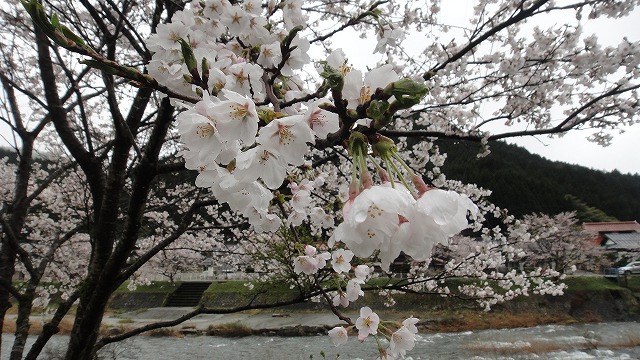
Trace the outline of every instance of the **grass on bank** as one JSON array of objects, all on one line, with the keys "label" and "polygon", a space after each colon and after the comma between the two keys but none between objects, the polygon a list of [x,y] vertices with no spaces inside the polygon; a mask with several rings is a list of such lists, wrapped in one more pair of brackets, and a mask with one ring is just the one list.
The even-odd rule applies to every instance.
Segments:
[{"label": "grass on bank", "polygon": [[[295,294],[296,290],[281,284],[269,284],[265,285],[257,283],[252,283],[255,287],[252,289],[246,285],[249,281],[235,280],[223,280],[219,281],[213,281],[209,288],[204,293],[210,295],[224,293],[231,293],[250,294],[256,291],[262,291]],[[571,276],[562,281],[568,286],[568,291],[589,291],[620,290],[624,288],[614,280],[610,280],[600,276]],[[131,291],[127,288],[127,283],[125,283],[116,290],[116,293],[164,293],[169,294],[176,290],[180,283],[160,282],[152,282],[151,284],[138,286],[135,290]],[[640,276],[628,277],[628,287],[633,291],[640,291]],[[383,286],[389,283],[389,279],[385,278],[374,278],[369,281],[365,287],[370,287]],[[451,288],[471,282],[475,280],[454,279],[450,279],[443,284]],[[392,279],[393,283],[398,279]]]},{"label": "grass on bank", "polygon": [[[213,281],[202,297],[204,302],[235,293],[237,299],[253,296],[259,291],[264,302],[281,300],[295,296],[297,293],[295,289],[291,289],[285,284],[267,284],[253,283],[253,289],[247,286],[248,281],[236,280]],[[571,276],[562,281],[568,286],[568,291],[595,291],[620,290],[627,288],[633,292],[640,293],[640,276],[631,276],[627,278],[627,284],[619,283],[614,279],[608,279],[601,276]],[[146,285],[141,285],[132,291],[127,288],[128,282],[124,283],[115,291],[113,295],[124,295],[132,293],[147,294],[165,294],[165,298],[179,287],[181,282],[157,281]],[[371,279],[364,287],[372,287],[383,286],[391,282],[395,282],[399,279],[390,279],[382,277]],[[472,279],[449,279],[443,285],[455,288],[460,285],[476,281]],[[17,311],[17,307],[10,308],[8,314],[12,314]],[[37,308],[34,313],[39,313]]]},{"label": "grass on bank", "polygon": [[576,276],[574,277],[568,277],[563,281],[568,287],[568,291],[592,291],[615,290],[619,290],[623,288],[614,281],[608,279],[603,277],[597,276]]}]

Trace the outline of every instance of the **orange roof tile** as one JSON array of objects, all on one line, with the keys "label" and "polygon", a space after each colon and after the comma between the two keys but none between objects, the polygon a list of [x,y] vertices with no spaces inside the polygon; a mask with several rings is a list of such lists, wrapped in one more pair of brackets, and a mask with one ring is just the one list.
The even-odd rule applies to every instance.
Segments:
[{"label": "orange roof tile", "polygon": [[583,223],[583,228],[587,231],[600,233],[621,232],[640,232],[640,224],[636,221],[622,221],[618,222],[593,222]]}]

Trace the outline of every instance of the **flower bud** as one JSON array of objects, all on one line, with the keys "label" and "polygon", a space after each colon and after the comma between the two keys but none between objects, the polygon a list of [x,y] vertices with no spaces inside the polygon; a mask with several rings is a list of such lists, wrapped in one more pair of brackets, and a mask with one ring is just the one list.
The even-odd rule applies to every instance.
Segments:
[{"label": "flower bud", "polygon": [[197,73],[197,61],[194,54],[193,50],[190,44],[185,40],[180,38],[178,41],[180,43],[181,47],[182,54],[189,73],[193,75]]},{"label": "flower bud", "polygon": [[380,135],[376,135],[377,140],[372,146],[373,154],[384,158],[390,156],[390,153],[397,152],[397,148],[393,140],[387,137]]},{"label": "flower bud", "polygon": [[322,62],[323,66],[323,70],[320,76],[326,79],[327,83],[330,88],[334,90],[341,91],[344,84],[344,80],[341,72],[338,70],[330,66],[326,62]]},{"label": "flower bud", "polygon": [[431,189],[424,181],[421,176],[417,174],[413,174],[412,177],[412,182],[418,191],[418,195],[420,196],[425,193],[429,190]]},{"label": "flower bud", "polygon": [[364,167],[361,171],[360,175],[362,190],[370,188],[373,186],[373,179],[371,173],[365,168]]},{"label": "flower bud", "polygon": [[349,143],[348,147],[351,154],[366,154],[368,146],[368,141],[365,135],[359,132],[353,132],[349,138]]},{"label": "flower bud", "polygon": [[377,100],[371,100],[367,108],[366,113],[367,116],[375,120],[381,120],[387,117],[386,111],[389,109],[389,104],[387,101]]},{"label": "flower bud", "polygon": [[202,74],[202,81],[204,85],[208,84],[209,76],[209,65],[207,60],[203,57],[201,62]]},{"label": "flower bud", "polygon": [[382,183],[389,182],[391,182],[391,178],[386,170],[382,168],[378,168],[377,171],[377,173]]},{"label": "flower bud", "polygon": [[416,96],[422,97],[426,95],[429,90],[427,86],[410,79],[406,78],[394,82],[390,84],[384,89],[384,93],[388,95],[390,90],[392,95],[397,97],[405,95]]},{"label": "flower bud", "polygon": [[410,107],[419,103],[423,97],[427,94],[429,90],[427,86],[410,79],[405,78],[397,81],[390,84],[383,90],[383,94],[388,96],[392,95],[397,99],[392,105],[398,109],[405,109]]},{"label": "flower bud", "polygon": [[260,109],[256,112],[258,113],[258,118],[262,121],[268,124],[275,119],[283,117],[283,113],[274,111],[269,109]]}]

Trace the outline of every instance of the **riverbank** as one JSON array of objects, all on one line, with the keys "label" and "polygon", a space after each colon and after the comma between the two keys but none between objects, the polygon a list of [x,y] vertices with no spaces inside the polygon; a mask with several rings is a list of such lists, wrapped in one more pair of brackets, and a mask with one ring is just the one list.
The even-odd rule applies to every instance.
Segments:
[{"label": "riverbank", "polygon": [[[494,307],[492,311],[486,312],[473,307],[473,303],[434,296],[420,297],[409,294],[396,295],[397,304],[392,308],[385,307],[377,297],[365,297],[364,302],[354,304],[344,312],[354,321],[358,316],[358,309],[365,304],[371,306],[385,321],[401,321],[410,316],[420,318],[419,328],[422,333],[453,332],[470,330],[530,327],[539,325],[626,321],[640,321],[640,295],[607,280],[585,277],[571,280],[570,286],[563,296],[556,297],[536,295],[520,298]],[[269,335],[294,336],[324,334],[336,325],[345,325],[327,309],[312,302],[292,306],[266,310],[254,310],[229,314],[202,314],[173,327],[149,331],[146,335],[165,336],[207,335],[226,336]],[[163,299],[155,286],[153,291],[122,292],[118,295],[116,304],[127,304],[126,308],[114,306],[104,317],[102,331],[104,335],[121,333],[153,323],[174,320],[194,309],[152,306]],[[205,307],[223,308],[232,301],[240,305],[244,294],[236,292],[223,292],[220,288],[204,296]],[[37,334],[50,316],[41,314],[32,317],[32,333]],[[14,332],[16,315],[9,314],[5,318],[4,332]],[[67,316],[60,325],[60,334],[69,333],[74,316]],[[151,306],[131,309],[132,304],[139,307],[146,304]]]},{"label": "riverbank", "polygon": [[[475,330],[531,327],[540,325],[627,321],[640,321],[640,304],[638,294],[614,284],[603,283],[596,289],[586,290],[584,284],[574,280],[573,287],[560,296],[549,296],[535,295],[524,297],[496,306],[488,313],[477,308],[471,302],[438,297],[416,298],[408,294],[396,295],[397,305],[390,308],[377,304],[372,307],[383,320],[400,322],[410,316],[419,317],[418,327],[421,333],[436,333]],[[232,314],[208,314],[200,315],[170,330],[175,335],[202,334],[220,336],[273,335],[284,336],[294,336],[324,334],[330,329],[345,324],[327,309],[318,308],[318,304],[306,304],[266,310],[255,310]],[[174,319],[192,310],[192,308],[152,308],[115,315],[110,321],[111,331],[124,323],[138,326],[153,322]],[[359,303],[343,311],[354,323],[358,316]]]},{"label": "riverbank", "polygon": [[[433,310],[396,311],[386,308],[374,309],[382,320],[400,322],[411,316],[421,319],[417,326],[421,333],[438,333],[476,330],[530,327],[549,324],[564,325],[582,323],[621,321],[636,321],[640,318],[629,314],[626,310],[617,314],[610,311],[604,311],[598,304],[592,304],[601,309],[597,312],[583,311],[576,308],[565,311],[564,301],[556,302],[556,306],[550,306],[540,299],[527,298],[518,300],[518,304],[504,304],[489,312],[482,311],[472,307],[468,308]],[[253,335],[290,336],[324,335],[333,327],[346,325],[327,309],[310,311],[286,309],[254,310],[231,314],[205,314],[199,315],[175,327],[154,332],[149,335],[204,335],[237,337]],[[130,327],[140,327],[151,323],[175,319],[193,310],[193,308],[152,308],[139,311],[123,313],[107,317],[104,323],[110,333],[118,333]],[[343,315],[350,317],[354,323],[359,315],[357,307],[344,311]],[[593,300],[600,304],[600,300],[592,299],[580,305],[580,307],[590,307]]]},{"label": "riverbank", "polygon": [[[175,336],[204,335],[230,337],[238,337],[254,335],[283,336],[297,336],[322,335],[335,326],[345,325],[331,311],[301,311],[281,309],[281,312],[253,310],[230,314],[201,314],[176,326],[150,331],[144,334],[152,336]],[[382,320],[400,322],[410,316],[419,317],[418,327],[421,333],[432,333],[453,332],[471,330],[528,327],[551,324],[570,324],[609,321],[609,319],[591,317],[579,319],[560,313],[523,312],[513,313],[502,311],[484,312],[474,309],[459,309],[455,311],[440,311],[413,313],[381,309],[376,311]],[[110,313],[104,317],[101,331],[102,335],[115,335],[150,324],[173,320],[193,310],[193,308],[151,308],[137,311],[117,314]],[[48,315],[36,315],[31,318],[31,333],[36,335],[42,330],[42,324],[50,319]],[[59,335],[69,334],[74,320],[73,316],[68,316],[61,322]],[[5,316],[4,332],[9,333],[14,331],[16,315]],[[350,310],[343,313],[354,321],[358,316],[357,311]]]}]

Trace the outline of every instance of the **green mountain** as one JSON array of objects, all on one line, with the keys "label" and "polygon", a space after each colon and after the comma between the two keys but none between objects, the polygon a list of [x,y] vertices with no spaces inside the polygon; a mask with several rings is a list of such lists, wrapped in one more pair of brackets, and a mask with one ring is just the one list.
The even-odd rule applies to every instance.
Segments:
[{"label": "green mountain", "polygon": [[496,205],[509,209],[510,213],[519,216],[535,212],[539,213],[554,214],[565,211],[577,211],[580,219],[584,221],[640,220],[640,175],[623,174],[617,171],[605,172],[571,164],[548,160],[538,155],[529,153],[525,148],[501,142],[490,143],[491,154],[484,158],[477,158],[478,144],[455,141],[441,140],[437,142],[442,152],[447,152],[447,160],[441,170],[448,178],[476,184],[493,191],[491,199]]}]

